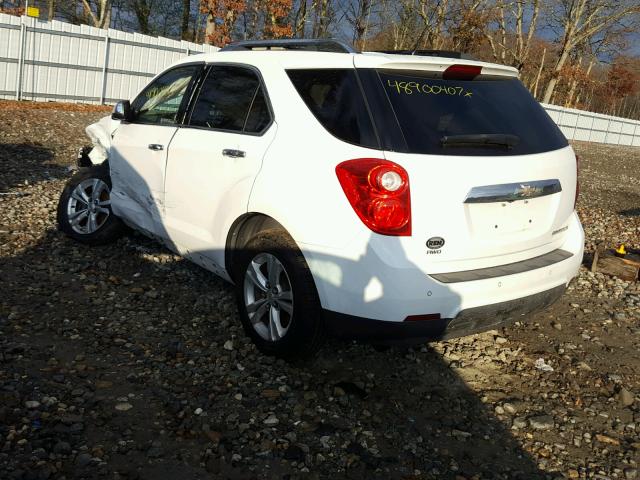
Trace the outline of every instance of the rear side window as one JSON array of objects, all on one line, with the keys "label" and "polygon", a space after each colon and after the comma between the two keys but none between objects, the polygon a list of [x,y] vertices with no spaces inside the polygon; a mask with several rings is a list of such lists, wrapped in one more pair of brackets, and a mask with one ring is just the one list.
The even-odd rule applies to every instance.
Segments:
[{"label": "rear side window", "polygon": [[325,129],[338,138],[350,143],[372,148],[379,148],[379,143],[375,134],[369,113],[354,69],[319,70],[306,70],[288,70],[287,73],[293,84],[307,106]]},{"label": "rear side window", "polygon": [[271,118],[264,92],[257,74],[249,68],[230,66],[212,66],[209,71],[200,91],[189,120],[189,125],[219,130],[250,133],[260,133],[270,124]]},{"label": "rear side window", "polygon": [[270,115],[265,95],[261,86],[257,90],[253,100],[252,106],[250,110],[246,121],[245,128],[245,132],[257,133],[262,131],[270,124]]},{"label": "rear side window", "polygon": [[[559,149],[568,145],[567,140],[555,124],[518,79],[480,80],[446,80],[430,78],[417,72],[388,71],[379,71],[380,85],[390,102],[406,141],[409,153],[456,155],[515,155],[540,153]],[[479,136],[499,143],[488,146],[477,146]],[[508,146],[500,146],[501,138],[509,139]]]}]

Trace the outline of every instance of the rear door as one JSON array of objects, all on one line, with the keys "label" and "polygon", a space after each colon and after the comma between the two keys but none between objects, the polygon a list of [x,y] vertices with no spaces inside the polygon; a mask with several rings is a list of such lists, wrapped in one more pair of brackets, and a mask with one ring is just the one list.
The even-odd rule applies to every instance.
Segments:
[{"label": "rear door", "polygon": [[115,212],[149,233],[162,237],[166,237],[161,217],[164,206],[164,187],[167,153],[169,145],[177,130],[193,80],[203,67],[203,63],[197,63],[175,67],[162,74],[147,86],[132,103],[132,107],[134,118],[132,122],[122,122],[114,134],[111,145],[109,161],[113,185],[112,192],[112,204]]},{"label": "rear door", "polygon": [[479,76],[480,66],[470,70],[461,69],[458,75],[445,75],[441,73],[410,68],[412,64],[399,68],[358,69],[370,105],[377,128],[387,140],[384,157],[406,168],[410,178],[413,236],[403,240],[408,255],[421,264],[429,264],[429,272],[468,270],[514,262],[546,253],[561,245],[563,228],[567,225],[574,208],[576,181],[576,159],[565,138],[543,109],[516,78],[496,75]]},{"label": "rear door", "polygon": [[182,128],[175,135],[170,145],[166,185],[166,224],[171,240],[181,252],[209,269],[222,273],[226,237],[232,222],[247,211],[248,200],[255,177],[260,170],[265,152],[275,135],[276,129],[265,86],[258,71],[247,66],[226,64],[214,65],[210,66],[195,103]]}]

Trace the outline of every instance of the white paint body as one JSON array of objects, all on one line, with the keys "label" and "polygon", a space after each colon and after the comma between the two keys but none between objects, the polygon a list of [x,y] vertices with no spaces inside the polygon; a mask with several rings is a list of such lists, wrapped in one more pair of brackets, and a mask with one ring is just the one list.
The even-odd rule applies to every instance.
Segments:
[{"label": "white paint body", "polygon": [[[233,51],[190,57],[188,61],[250,65],[261,71],[275,119],[268,130],[261,136],[170,126],[123,124],[103,120],[102,128],[114,136],[110,145],[98,134],[109,157],[113,183],[112,209],[131,225],[154,236],[193,261],[229,280],[224,254],[229,229],[238,218],[253,211],[279,221],[296,242],[310,267],[323,309],[366,318],[398,322],[411,315],[438,313],[450,319],[462,310],[529,296],[567,283],[577,274],[583,255],[584,233],[574,209],[576,181],[575,155],[570,147],[536,155],[481,157],[418,155],[372,150],[340,141],[323,128],[294,88],[285,71],[289,68],[352,68],[356,67],[442,70],[454,63],[474,64],[495,75],[518,76],[514,68],[463,60],[391,55],[306,52],[243,52]],[[405,167],[410,179],[413,231],[410,237],[383,236],[370,231],[355,214],[336,177],[335,166],[343,161],[364,157],[385,158]],[[554,195],[502,204],[464,204],[463,199],[474,186],[532,181],[552,178],[559,179],[564,190]],[[443,284],[428,275],[504,265],[543,255],[559,248],[572,253],[573,257],[547,267],[491,279]],[[429,255],[425,240],[437,236],[447,240],[439,255]],[[222,149],[237,149],[247,152],[246,157],[233,159],[221,156]],[[154,142],[167,146],[159,153],[147,149]]]}]

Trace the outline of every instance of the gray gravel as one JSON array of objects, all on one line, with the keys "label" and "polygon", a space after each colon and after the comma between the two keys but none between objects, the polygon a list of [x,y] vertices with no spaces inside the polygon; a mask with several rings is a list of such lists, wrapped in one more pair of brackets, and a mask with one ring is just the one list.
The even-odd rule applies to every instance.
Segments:
[{"label": "gray gravel", "polygon": [[[71,242],[55,230],[55,206],[77,148],[86,143],[81,129],[100,113],[0,110],[0,193],[0,224],[0,479],[106,478],[111,479],[245,479],[272,478],[435,479],[638,478],[640,455],[640,286],[583,270],[564,298],[549,310],[506,329],[417,348],[379,352],[366,345],[331,341],[314,363],[291,365],[260,355],[242,334],[229,286],[139,235],[132,235],[108,246],[93,249]],[[579,206],[591,250],[595,240],[624,241],[640,249],[640,161],[638,149],[578,144],[583,166],[583,194]],[[535,367],[549,364],[553,372]]]}]

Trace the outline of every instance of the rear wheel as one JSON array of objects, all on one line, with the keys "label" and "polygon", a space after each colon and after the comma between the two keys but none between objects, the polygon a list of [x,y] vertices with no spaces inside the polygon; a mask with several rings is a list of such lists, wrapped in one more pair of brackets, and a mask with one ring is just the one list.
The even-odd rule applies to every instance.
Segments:
[{"label": "rear wheel", "polygon": [[81,242],[94,245],[108,243],[115,240],[123,233],[124,225],[113,213],[111,207],[111,182],[107,164],[82,169],[68,181],[61,195],[58,206],[57,217],[59,228],[70,237]]},{"label": "rear wheel", "polygon": [[320,306],[314,281],[304,258],[294,241],[284,231],[275,229],[261,232],[248,243],[241,253],[236,271],[236,281],[238,308],[245,331],[262,353],[288,359],[311,357],[322,345],[324,338],[324,331]]}]

